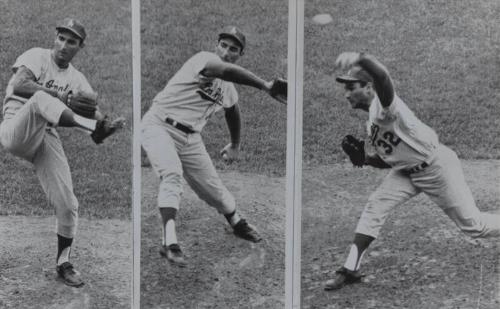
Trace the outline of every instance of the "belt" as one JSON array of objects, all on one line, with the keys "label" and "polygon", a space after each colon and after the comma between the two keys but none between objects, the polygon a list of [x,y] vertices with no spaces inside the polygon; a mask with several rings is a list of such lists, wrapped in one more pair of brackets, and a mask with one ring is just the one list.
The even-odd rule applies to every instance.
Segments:
[{"label": "belt", "polygon": [[167,117],[165,121],[166,123],[171,125],[177,129],[187,134],[191,134],[196,132],[192,130],[192,129],[180,123],[179,123],[171,118],[169,118]]},{"label": "belt", "polygon": [[403,171],[405,172],[405,173],[409,175],[423,170],[424,169],[430,165],[426,162],[424,162],[411,168]]}]

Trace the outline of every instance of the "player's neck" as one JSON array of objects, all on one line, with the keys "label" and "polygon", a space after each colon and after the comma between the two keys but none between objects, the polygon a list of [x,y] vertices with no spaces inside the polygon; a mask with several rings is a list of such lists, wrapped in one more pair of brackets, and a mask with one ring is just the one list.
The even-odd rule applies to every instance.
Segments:
[{"label": "player's neck", "polygon": [[67,69],[69,66],[69,62],[59,60],[55,57],[55,53],[53,50],[51,53],[51,57],[54,63],[61,69]]}]

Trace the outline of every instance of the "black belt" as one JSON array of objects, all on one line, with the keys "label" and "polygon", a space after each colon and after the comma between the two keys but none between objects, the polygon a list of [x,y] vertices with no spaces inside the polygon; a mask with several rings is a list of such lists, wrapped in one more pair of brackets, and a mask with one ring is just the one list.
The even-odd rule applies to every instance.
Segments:
[{"label": "black belt", "polygon": [[189,134],[196,133],[192,129],[172,119],[167,117],[165,121],[167,123],[171,125],[177,129],[185,133]]},{"label": "black belt", "polygon": [[403,171],[405,172],[405,173],[409,175],[423,170],[424,169],[429,166],[429,164],[425,162],[422,163],[411,168]]}]

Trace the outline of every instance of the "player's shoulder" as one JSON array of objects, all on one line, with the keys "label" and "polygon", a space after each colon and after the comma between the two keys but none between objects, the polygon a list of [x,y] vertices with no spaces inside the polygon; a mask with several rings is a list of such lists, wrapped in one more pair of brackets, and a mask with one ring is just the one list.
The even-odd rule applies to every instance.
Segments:
[{"label": "player's shoulder", "polygon": [[50,57],[50,49],[47,49],[39,47],[34,47],[25,51],[21,56],[30,57],[43,57],[45,58]]},{"label": "player's shoulder", "polygon": [[190,60],[205,60],[220,59],[215,53],[207,51],[199,51],[190,58]]}]

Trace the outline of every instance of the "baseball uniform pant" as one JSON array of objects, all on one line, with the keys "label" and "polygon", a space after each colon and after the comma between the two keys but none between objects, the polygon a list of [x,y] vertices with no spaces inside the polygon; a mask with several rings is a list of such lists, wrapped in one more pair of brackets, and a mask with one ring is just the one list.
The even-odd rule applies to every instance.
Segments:
[{"label": "baseball uniform pant", "polygon": [[159,117],[150,112],[143,116],[142,127],[142,146],[145,151],[154,170],[160,179],[158,199],[159,208],[168,207],[178,209],[183,190],[182,177],[184,178],[199,198],[203,200],[223,214],[227,214],[235,211],[235,199],[223,184],[215,169],[199,133],[187,134],[166,123]]},{"label": "baseball uniform pant", "polygon": [[382,183],[370,197],[357,225],[356,232],[374,237],[377,237],[388,215],[394,207],[403,203],[423,191],[434,202],[453,220],[460,230],[472,237],[500,237],[500,215],[479,212],[465,179],[460,162],[455,152],[443,145],[439,145],[435,158],[428,167],[418,172],[409,175],[399,170],[391,170]]},{"label": "baseball uniform pant", "polygon": [[78,202],[74,194],[70,170],[58,133],[48,124],[57,124],[62,113],[67,108],[61,101],[42,91],[38,91],[12,116],[5,119],[0,125],[0,143],[13,154],[33,163],[39,181],[48,199],[49,204],[55,208],[57,222],[55,231],[60,235],[71,239],[76,234]]}]

